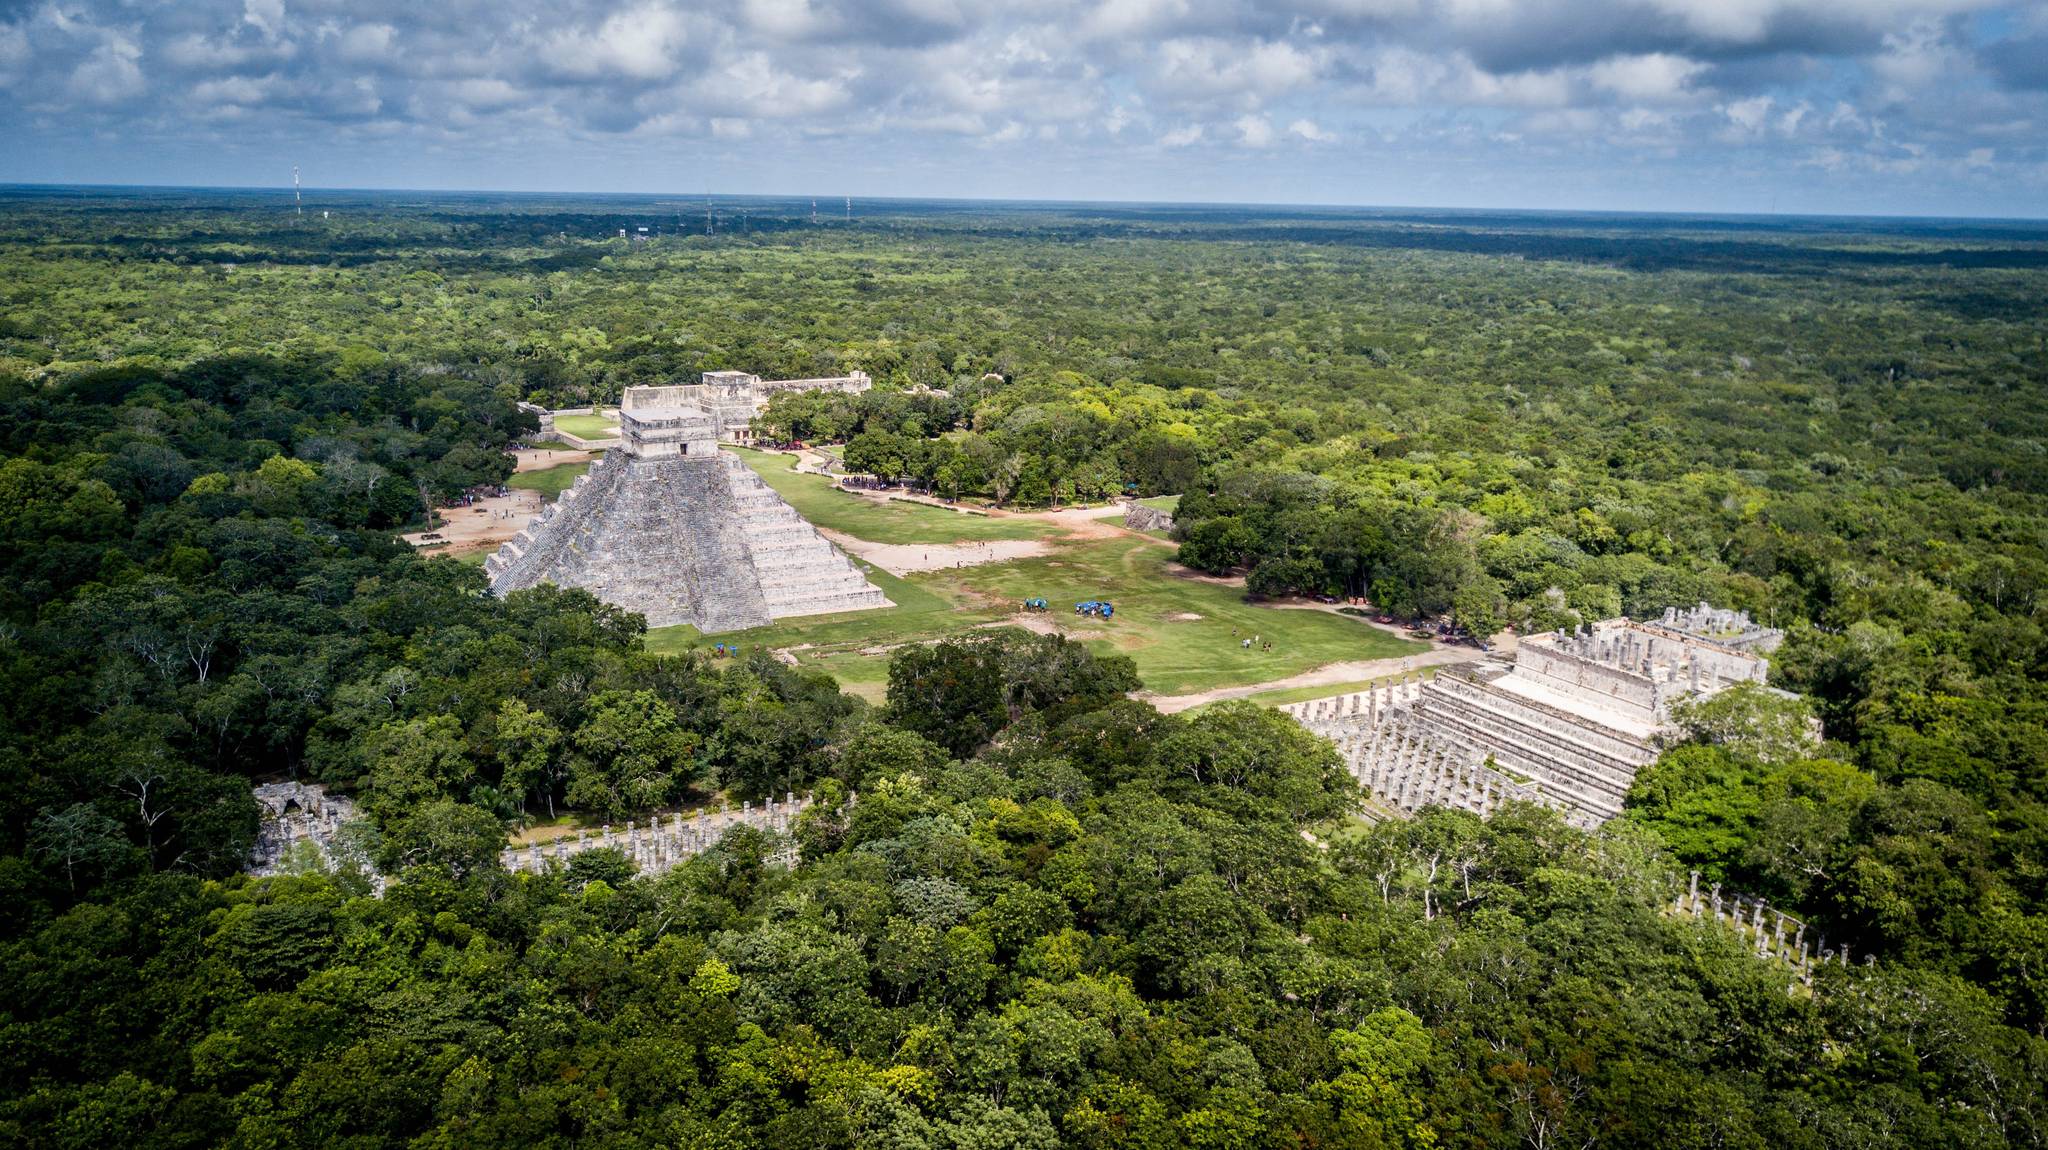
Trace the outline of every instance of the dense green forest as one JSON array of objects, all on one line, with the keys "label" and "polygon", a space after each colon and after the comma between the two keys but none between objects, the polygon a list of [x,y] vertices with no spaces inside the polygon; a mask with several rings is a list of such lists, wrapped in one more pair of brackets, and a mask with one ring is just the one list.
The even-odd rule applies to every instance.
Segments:
[{"label": "dense green forest", "polygon": [[[731,202],[707,235],[700,204],[619,198],[335,196],[298,218],[272,195],[21,190],[0,194],[0,688],[0,1143],[24,1146],[1714,1147],[2019,1146],[2048,1143],[2048,315],[2048,230],[2028,225],[899,204],[814,226],[797,203]],[[1266,594],[1365,593],[1388,611],[1530,630],[1711,598],[1788,630],[1771,675],[1824,721],[1824,743],[1759,738],[1745,715],[1708,714],[1639,781],[1626,818],[1587,834],[1536,808],[1365,825],[1335,752],[1274,712],[1238,702],[1179,718],[1130,700],[1133,666],[1053,637],[985,631],[897,655],[881,707],[768,657],[650,656],[640,618],[553,588],[493,598],[476,568],[416,555],[393,535],[435,502],[507,476],[506,445],[535,431],[517,400],[570,405],[726,367],[782,376],[869,370],[871,394],[777,401],[764,434],[845,441],[848,463],[964,497],[1031,505],[1128,493],[1175,494],[1182,560]],[[598,850],[544,876],[506,874],[497,857],[509,827],[559,811],[608,817],[811,789],[793,869],[752,831],[658,877]],[[253,780],[314,780],[353,794],[369,817],[350,864],[267,880],[239,875],[257,827]],[[1720,930],[1666,912],[1687,871],[1772,900],[1873,961],[1819,969],[1810,987]]]}]

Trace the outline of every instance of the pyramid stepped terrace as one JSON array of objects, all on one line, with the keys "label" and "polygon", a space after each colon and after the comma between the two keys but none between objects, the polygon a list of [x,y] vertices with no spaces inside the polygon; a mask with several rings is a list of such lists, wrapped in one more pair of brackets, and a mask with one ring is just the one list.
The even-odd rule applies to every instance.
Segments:
[{"label": "pyramid stepped terrace", "polygon": [[891,604],[846,557],[735,456],[717,450],[718,423],[709,413],[687,401],[687,387],[628,387],[620,407],[620,447],[608,454],[484,565],[494,593],[502,594],[546,582],[588,590],[604,602],[646,615],[650,627],[690,624],[707,633],[741,630],[789,617],[885,607]]}]

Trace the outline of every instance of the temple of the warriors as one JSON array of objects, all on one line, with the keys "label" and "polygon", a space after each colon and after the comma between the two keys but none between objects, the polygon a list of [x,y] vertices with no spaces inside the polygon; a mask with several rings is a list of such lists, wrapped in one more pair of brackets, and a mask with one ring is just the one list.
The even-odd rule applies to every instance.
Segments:
[{"label": "temple of the warriors", "polygon": [[889,602],[847,558],[735,456],[718,450],[721,422],[690,399],[703,385],[626,388],[620,409],[620,444],[485,563],[492,589],[500,594],[545,582],[588,590],[607,603],[645,615],[650,627],[690,623],[706,633],[740,630],[788,617],[889,606]]},{"label": "temple of the warriors", "polygon": [[1534,635],[1520,640],[1512,664],[1494,661],[1442,671],[1426,682],[1416,677],[1368,691],[1290,705],[1284,709],[1308,728],[1334,740],[1353,772],[1381,803],[1403,812],[1437,804],[1489,814],[1508,798],[1557,806],[1579,825],[1594,826],[1618,814],[1637,771],[1654,760],[1671,728],[1670,705],[1683,698],[1708,696],[1741,682],[1765,682],[1768,660],[1783,633],[1756,625],[1744,614],[1700,605],[1689,610],[1670,609],[1652,623],[1615,618],[1567,632]]},{"label": "temple of the warriors", "polygon": [[864,372],[856,370],[847,376],[788,380],[765,380],[757,375],[736,371],[703,372],[701,384],[673,387],[681,401],[706,411],[714,421],[717,438],[734,443],[753,442],[752,422],[765,408],[770,397],[778,392],[822,390],[856,394],[870,390],[872,379]]}]

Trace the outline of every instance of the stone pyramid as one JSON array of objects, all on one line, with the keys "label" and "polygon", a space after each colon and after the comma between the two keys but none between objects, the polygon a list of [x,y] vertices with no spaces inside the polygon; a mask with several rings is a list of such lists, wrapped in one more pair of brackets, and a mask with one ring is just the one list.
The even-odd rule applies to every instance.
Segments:
[{"label": "stone pyramid", "polygon": [[708,413],[673,402],[673,388],[630,388],[621,407],[621,447],[612,451],[484,564],[494,592],[501,594],[546,582],[587,589],[604,602],[645,615],[650,627],[690,623],[706,634],[739,630],[790,617],[891,606],[850,561],[736,456],[717,450]]}]

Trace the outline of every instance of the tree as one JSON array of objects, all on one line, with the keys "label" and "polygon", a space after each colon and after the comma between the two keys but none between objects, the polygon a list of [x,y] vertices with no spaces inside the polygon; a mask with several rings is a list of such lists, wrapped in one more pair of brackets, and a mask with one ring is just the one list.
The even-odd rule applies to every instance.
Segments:
[{"label": "tree", "polygon": [[38,815],[31,829],[29,850],[62,868],[67,884],[77,890],[81,879],[101,877],[124,863],[132,850],[118,823],[82,801],[57,810],[45,810]]},{"label": "tree", "polygon": [[1158,764],[1166,790],[1194,801],[1205,801],[1208,788],[1223,788],[1273,803],[1295,823],[1324,820],[1346,810],[1355,799],[1356,785],[1329,744],[1313,736],[1282,713],[1241,700],[1231,700],[1208,709],[1164,739],[1159,745]]},{"label": "tree", "polygon": [[559,760],[557,750],[562,740],[560,731],[545,714],[529,707],[517,699],[506,699],[497,711],[495,736],[496,754],[501,770],[501,786],[517,797],[522,809],[528,797],[536,793],[544,797],[550,818],[554,816],[554,798]]},{"label": "tree", "polygon": [[1732,752],[1765,763],[1781,763],[1812,756],[1819,746],[1819,724],[1810,705],[1798,696],[1746,681],[1702,698],[1682,699],[1671,707],[1673,719],[1689,738],[1701,743],[1726,747]]},{"label": "tree", "polygon": [[571,739],[576,750],[569,769],[568,801],[572,806],[617,818],[631,812],[650,810],[674,800],[694,776],[698,736],[680,727],[674,710],[650,691],[609,691],[592,697],[588,716]]},{"label": "tree", "polygon": [[920,735],[955,757],[967,758],[1007,723],[1009,716],[1004,704],[1001,668],[982,640],[945,640],[929,646],[915,645],[899,648],[890,658],[886,718],[892,726]]},{"label": "tree", "polygon": [[375,728],[364,741],[369,768],[363,782],[365,809],[380,818],[400,819],[416,808],[460,793],[474,773],[459,719],[447,714],[391,723]]}]

